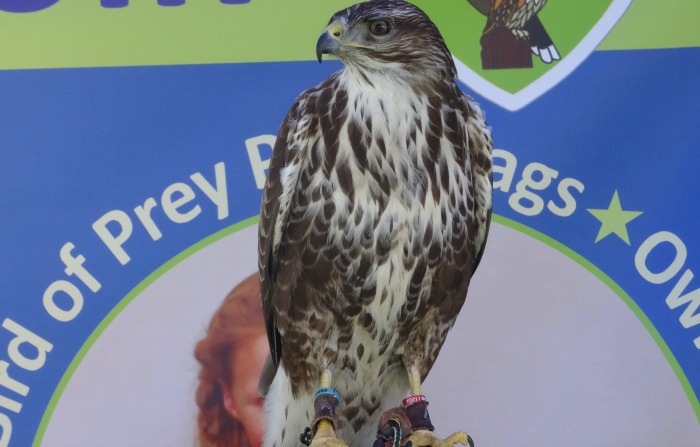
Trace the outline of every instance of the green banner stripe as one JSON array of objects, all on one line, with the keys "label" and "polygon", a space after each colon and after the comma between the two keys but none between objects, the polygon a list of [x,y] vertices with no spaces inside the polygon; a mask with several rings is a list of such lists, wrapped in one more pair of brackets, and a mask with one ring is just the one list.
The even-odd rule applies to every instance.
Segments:
[{"label": "green banner stripe", "polygon": [[[189,0],[181,7],[160,7],[155,0],[130,2],[127,7],[112,9],[101,7],[99,0],[61,0],[43,11],[17,14],[0,11],[0,69],[126,66],[313,60],[315,41],[333,12],[352,4],[354,0],[254,0],[242,5],[225,5],[216,0]],[[627,13],[599,47],[604,50],[700,46],[700,34],[696,25],[700,22],[700,3],[696,0],[634,0]],[[472,10],[465,0],[415,0],[417,4],[432,13],[447,10],[453,14]],[[549,0],[550,8],[557,2],[571,0]],[[459,42],[449,42],[453,48]],[[482,20],[475,26],[483,27]]]},{"label": "green banner stripe", "polygon": [[332,13],[350,3],[346,1],[289,0],[255,0],[243,5],[225,5],[216,0],[189,0],[183,6],[173,7],[159,6],[155,0],[132,2],[127,7],[115,9],[102,8],[98,0],[63,0],[40,12],[18,14],[0,12],[0,69],[165,65],[296,60],[311,60],[315,58],[315,43]]},{"label": "green banner stripe", "polygon": [[633,0],[628,10],[617,25],[610,33],[597,49],[602,50],[639,49],[692,47],[700,46],[700,33],[698,24],[700,23],[700,0]]}]

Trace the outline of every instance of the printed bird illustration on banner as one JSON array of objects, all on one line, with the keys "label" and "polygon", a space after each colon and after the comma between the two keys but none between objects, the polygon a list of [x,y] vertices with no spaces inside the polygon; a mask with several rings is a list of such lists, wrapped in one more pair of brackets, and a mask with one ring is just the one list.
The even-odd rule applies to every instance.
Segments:
[{"label": "printed bird illustration on banner", "polygon": [[482,69],[533,68],[532,54],[538,56],[543,62],[548,64],[561,58],[549,34],[539,18],[538,14],[546,4],[546,0],[469,0],[470,4],[487,17],[487,22],[481,38],[482,52]]},{"label": "printed bird illustration on banner", "polygon": [[473,90],[508,110],[514,111],[522,108],[544,94],[574,71],[591,53],[615,25],[627,9],[632,0],[573,0],[565,2],[553,0],[447,0],[442,2],[417,1],[446,32],[445,37],[457,64],[459,79]]}]

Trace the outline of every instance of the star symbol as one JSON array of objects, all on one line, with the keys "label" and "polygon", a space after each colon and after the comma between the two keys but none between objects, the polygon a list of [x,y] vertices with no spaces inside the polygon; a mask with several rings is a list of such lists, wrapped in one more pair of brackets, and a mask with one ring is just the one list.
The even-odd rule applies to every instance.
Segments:
[{"label": "star symbol", "polygon": [[620,237],[629,246],[630,242],[626,226],[632,220],[642,214],[642,212],[636,211],[624,211],[622,210],[617,190],[615,191],[612,199],[607,209],[588,209],[588,211],[601,222],[601,226],[595,241],[596,243],[613,233]]}]

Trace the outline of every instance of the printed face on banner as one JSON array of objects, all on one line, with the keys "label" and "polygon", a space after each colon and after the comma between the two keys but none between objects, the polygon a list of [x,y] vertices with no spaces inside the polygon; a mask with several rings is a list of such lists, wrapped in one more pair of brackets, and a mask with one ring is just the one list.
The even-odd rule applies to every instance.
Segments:
[{"label": "printed face on banner", "polygon": [[475,92],[511,111],[520,109],[547,92],[576,69],[591,53],[620,19],[632,0],[570,0],[565,2],[542,0],[464,0],[435,5],[418,3],[426,10],[441,30],[455,59],[459,79]]},{"label": "printed face on banner", "polygon": [[[211,318],[206,335],[197,343],[194,353],[200,367],[196,397],[198,407],[197,424],[198,439],[204,447],[221,447],[229,445],[258,446],[263,438],[263,398],[258,389],[258,382],[269,352],[268,342],[260,300],[259,275],[255,272],[246,277],[232,289]],[[248,262],[255,263],[255,255],[248,257]],[[252,265],[246,269],[253,272],[256,266]]]}]

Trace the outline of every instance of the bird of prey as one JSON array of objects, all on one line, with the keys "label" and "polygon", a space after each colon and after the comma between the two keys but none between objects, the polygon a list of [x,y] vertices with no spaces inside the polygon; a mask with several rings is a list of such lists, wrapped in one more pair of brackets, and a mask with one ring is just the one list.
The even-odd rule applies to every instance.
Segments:
[{"label": "bird of prey", "polygon": [[[335,13],[318,40],[316,50],[319,62],[324,54],[336,55],[345,66],[315,87],[300,94],[282,122],[272,155],[262,201],[259,228],[259,263],[262,302],[272,357],[260,383],[265,393],[266,428],[265,447],[296,446],[305,427],[312,428],[314,446],[336,445],[336,434],[350,446],[366,447],[377,438],[379,417],[411,393],[398,412],[410,419],[402,433],[434,441],[420,384],[428,374],[465,300],[470,281],[483,253],[491,215],[491,136],[480,108],[455,85],[456,67],[439,31],[423,11],[408,2],[397,0],[370,0]],[[448,438],[450,444],[467,436]]]},{"label": "bird of prey", "polygon": [[[513,46],[513,43],[508,44],[503,37],[494,37],[502,30],[508,30],[516,41],[524,41],[529,43],[530,51],[539,57],[543,62],[548,64],[561,58],[550,36],[539,18],[538,14],[546,4],[547,0],[468,0],[475,8],[488,17],[486,26],[483,33],[482,46],[491,39],[497,39],[496,47],[502,47],[486,51],[499,51],[503,52],[514,51],[504,47]],[[489,67],[492,68],[517,68],[517,63],[510,64],[506,62],[503,67]]]}]

